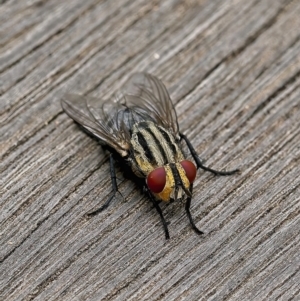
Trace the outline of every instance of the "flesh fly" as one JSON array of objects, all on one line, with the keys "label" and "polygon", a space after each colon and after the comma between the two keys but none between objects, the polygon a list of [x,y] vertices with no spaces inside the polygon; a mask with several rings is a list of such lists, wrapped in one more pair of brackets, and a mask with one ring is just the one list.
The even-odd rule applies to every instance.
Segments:
[{"label": "flesh fly", "polygon": [[[165,233],[166,239],[169,239],[168,227],[159,204],[160,202],[179,201],[185,201],[185,209],[191,225],[197,234],[204,234],[196,226],[190,213],[193,185],[198,167],[218,175],[232,175],[239,170],[220,171],[204,166],[191,143],[185,135],[180,132],[176,113],[168,92],[163,83],[153,75],[145,73],[136,73],[128,81],[121,90],[114,98],[104,102],[96,98],[84,96],[68,94],[62,99],[62,107],[69,116],[91,134],[99,139],[100,143],[106,147],[110,153],[110,168],[112,188],[112,195],[101,207],[88,215],[94,215],[103,210],[107,207],[118,191],[115,173],[115,157],[121,159],[141,182],[143,189],[161,217]],[[181,141],[185,142],[195,162],[186,159],[182,149]]]}]

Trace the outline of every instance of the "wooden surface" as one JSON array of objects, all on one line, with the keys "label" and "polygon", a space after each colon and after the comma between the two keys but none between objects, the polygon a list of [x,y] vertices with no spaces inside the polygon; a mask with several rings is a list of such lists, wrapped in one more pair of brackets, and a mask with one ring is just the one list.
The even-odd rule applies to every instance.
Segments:
[{"label": "wooden surface", "polygon": [[[14,1],[0,1],[0,122],[1,155],[0,172],[0,300],[268,300],[300,300],[300,187],[300,29],[300,0],[266,0],[132,1],[79,0],[69,1],[50,0]],[[132,181],[125,179],[119,168],[117,176],[123,198],[118,196],[106,211],[92,218],[87,218],[86,213],[99,206],[110,194],[109,165],[106,154],[97,143],[78,128],[61,110],[60,97],[68,91],[106,98],[116,91],[134,71],[149,71],[164,81],[176,106],[181,130],[186,133],[199,153],[209,166],[220,169],[242,168],[242,174],[229,177],[216,177],[200,169],[195,183],[194,196],[191,210],[197,225],[206,234],[200,238],[191,230],[182,203],[161,206],[169,224],[171,239],[166,242],[160,219],[153,207]]]}]

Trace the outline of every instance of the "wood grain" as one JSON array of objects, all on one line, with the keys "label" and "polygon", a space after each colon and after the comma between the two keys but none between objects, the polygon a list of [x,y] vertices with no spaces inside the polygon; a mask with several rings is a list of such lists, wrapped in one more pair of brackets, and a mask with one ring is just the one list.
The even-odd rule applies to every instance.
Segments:
[{"label": "wood grain", "polygon": [[[250,0],[126,1],[96,0],[80,1],[36,0],[32,1],[4,1],[0,2],[0,215],[0,300],[273,300],[300,300],[300,166],[300,126],[300,2],[287,0]],[[206,164],[217,169],[241,167],[241,174],[229,177],[216,177],[200,169],[195,184],[192,212],[197,225],[206,234],[200,237],[191,230],[182,204],[161,205],[169,226],[171,240],[166,242],[159,216],[135,183],[124,177],[121,169],[117,168],[119,188],[124,198],[118,196],[106,211],[92,218],[87,218],[86,213],[99,206],[110,194],[109,164],[106,154],[96,141],[87,136],[63,112],[60,105],[61,96],[68,91],[105,98],[109,97],[136,71],[149,71],[164,81],[175,104],[181,130],[189,137],[200,156],[206,160]]]}]

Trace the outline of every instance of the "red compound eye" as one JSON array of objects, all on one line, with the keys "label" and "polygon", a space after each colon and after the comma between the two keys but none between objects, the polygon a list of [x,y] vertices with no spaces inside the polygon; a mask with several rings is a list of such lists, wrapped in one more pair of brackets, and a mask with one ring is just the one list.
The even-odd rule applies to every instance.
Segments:
[{"label": "red compound eye", "polygon": [[152,193],[160,193],[164,189],[166,182],[166,173],[164,167],[160,167],[155,169],[151,172],[150,173],[147,178],[147,184]]},{"label": "red compound eye", "polygon": [[194,183],[193,182],[195,179],[197,171],[196,167],[191,161],[187,160],[184,160],[181,162],[180,163],[185,171],[187,177],[190,183]]}]

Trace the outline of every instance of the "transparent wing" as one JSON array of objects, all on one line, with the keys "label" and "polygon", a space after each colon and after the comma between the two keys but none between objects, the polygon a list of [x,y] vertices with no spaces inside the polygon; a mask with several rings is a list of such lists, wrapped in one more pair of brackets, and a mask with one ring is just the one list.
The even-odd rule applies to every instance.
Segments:
[{"label": "transparent wing", "polygon": [[116,94],[114,99],[103,101],[93,97],[70,94],[65,95],[61,103],[64,110],[69,116],[96,137],[100,139],[100,142],[113,148],[122,156],[128,155],[130,150],[130,141],[133,125],[142,121],[151,121],[171,131],[175,136],[179,137],[179,132],[176,113],[166,88],[162,82],[154,76],[146,73],[135,73],[123,87],[122,91]]},{"label": "transparent wing", "polygon": [[130,147],[130,135],[125,121],[128,120],[128,115],[126,112],[126,108],[118,101],[111,102],[111,100],[104,102],[96,98],[72,94],[66,94],[61,102],[62,107],[67,114],[75,121],[84,127],[89,132],[99,139],[102,144],[106,144],[115,149],[122,156],[126,156]]},{"label": "transparent wing", "polygon": [[152,119],[165,128],[171,131],[174,135],[178,137],[179,133],[179,129],[176,112],[167,90],[164,84],[156,77],[150,74],[146,73],[137,73],[132,76],[124,86],[122,92],[127,106],[132,109],[136,112],[147,112]]}]

